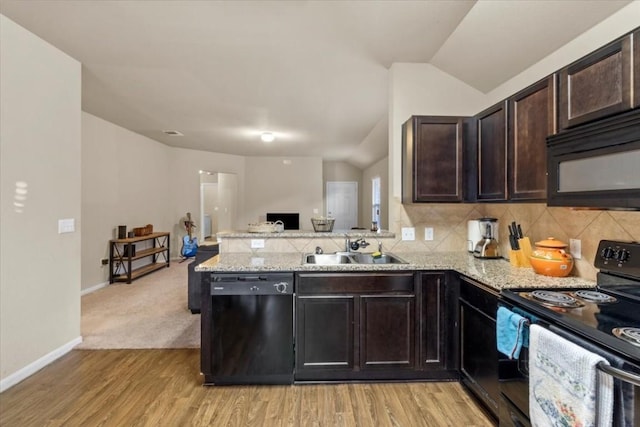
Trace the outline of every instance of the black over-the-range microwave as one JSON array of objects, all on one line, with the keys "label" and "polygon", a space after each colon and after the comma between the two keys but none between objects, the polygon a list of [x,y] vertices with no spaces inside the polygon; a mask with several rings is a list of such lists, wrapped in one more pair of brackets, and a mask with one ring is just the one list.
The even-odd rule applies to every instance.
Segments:
[{"label": "black over-the-range microwave", "polygon": [[547,205],[554,206],[589,207],[615,209],[633,209],[640,210],[640,108],[570,129],[547,138],[547,152],[548,184]]}]

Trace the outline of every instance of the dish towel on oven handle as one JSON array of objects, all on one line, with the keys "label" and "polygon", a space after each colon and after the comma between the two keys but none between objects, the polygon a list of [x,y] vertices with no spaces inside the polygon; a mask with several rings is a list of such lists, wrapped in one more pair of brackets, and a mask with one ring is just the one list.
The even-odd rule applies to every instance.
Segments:
[{"label": "dish towel on oven handle", "polygon": [[[634,384],[614,378],[613,413],[613,427],[633,427],[639,425],[640,423],[634,423],[634,415],[633,406],[635,391]],[[612,367],[624,369],[626,364],[625,360],[581,338],[553,325],[549,325],[549,330],[589,351],[604,357]],[[599,375],[608,375],[599,371],[598,371]]]},{"label": "dish towel on oven handle", "polygon": [[520,315],[500,305],[497,311],[496,324],[497,350],[506,355],[511,359],[516,359],[518,358],[525,339],[526,327],[529,323],[527,319]]},{"label": "dish towel on oven handle", "polygon": [[613,378],[597,370],[596,364],[600,362],[608,363],[603,357],[588,351],[577,345],[540,326],[533,324],[530,329],[529,366],[529,393],[530,419],[533,427],[564,426],[605,426],[609,427],[612,423],[613,397]]}]

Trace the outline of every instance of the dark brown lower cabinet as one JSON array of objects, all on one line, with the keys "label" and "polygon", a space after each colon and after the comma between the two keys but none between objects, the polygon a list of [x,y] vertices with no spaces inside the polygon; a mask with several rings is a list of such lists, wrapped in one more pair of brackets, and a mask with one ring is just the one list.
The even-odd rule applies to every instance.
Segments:
[{"label": "dark brown lower cabinet", "polygon": [[408,272],[363,273],[299,273],[296,280],[296,310],[295,381],[395,380],[408,379],[458,379],[457,352],[451,349],[457,344],[448,341],[456,338],[455,327],[449,324],[452,318],[446,305],[451,299],[446,283],[446,273],[427,274]]},{"label": "dark brown lower cabinet", "polygon": [[362,369],[415,368],[415,293],[404,295],[364,295],[360,297],[360,360]]},{"label": "dark brown lower cabinet", "polygon": [[354,367],[354,296],[337,296],[298,296],[296,300],[297,321],[296,348],[296,367],[299,372],[321,372],[325,371],[336,372],[350,372]]},{"label": "dark brown lower cabinet", "polygon": [[420,368],[427,371],[440,372],[446,377],[458,377],[459,364],[458,351],[458,300],[459,288],[458,281],[449,279],[449,273],[437,272],[422,272],[417,274],[417,278],[420,285],[420,303],[419,307],[420,317],[420,346],[421,364]]},{"label": "dark brown lower cabinet", "polygon": [[297,276],[296,287],[296,364],[294,377],[296,381],[327,381],[410,378],[415,366],[415,299],[414,276],[413,272],[391,273],[373,273],[302,273]]},{"label": "dark brown lower cabinet", "polygon": [[460,281],[460,304],[459,308],[460,322],[460,370],[463,384],[468,387],[489,412],[493,416],[497,418],[500,393],[499,387],[498,364],[499,357],[496,344],[496,317],[498,301],[498,296],[495,292],[472,280],[462,277]]}]

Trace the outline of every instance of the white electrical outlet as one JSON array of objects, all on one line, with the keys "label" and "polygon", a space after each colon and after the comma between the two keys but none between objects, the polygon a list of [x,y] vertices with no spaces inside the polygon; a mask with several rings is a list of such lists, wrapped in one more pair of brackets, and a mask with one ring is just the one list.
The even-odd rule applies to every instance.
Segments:
[{"label": "white electrical outlet", "polygon": [[251,248],[254,249],[264,248],[265,247],[265,243],[264,239],[251,239]]},{"label": "white electrical outlet", "polygon": [[319,209],[318,208],[314,208],[313,210],[313,214],[317,214],[319,213]]},{"label": "white electrical outlet", "polygon": [[581,259],[581,240],[577,239],[570,239],[569,242],[570,248],[570,252],[574,259]]},{"label": "white electrical outlet", "polygon": [[425,241],[433,241],[434,239],[434,229],[431,227],[425,227],[424,234]]},{"label": "white electrical outlet", "polygon": [[58,222],[58,234],[74,232],[75,230],[75,221],[74,217],[69,219],[59,219]]},{"label": "white electrical outlet", "polygon": [[413,227],[402,227],[402,240],[408,240],[406,241],[412,240],[410,241],[415,240],[415,228]]}]

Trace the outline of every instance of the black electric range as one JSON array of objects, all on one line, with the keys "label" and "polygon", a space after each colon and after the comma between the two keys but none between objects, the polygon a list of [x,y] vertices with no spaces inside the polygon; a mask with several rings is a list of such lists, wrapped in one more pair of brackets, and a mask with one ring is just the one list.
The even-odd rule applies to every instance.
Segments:
[{"label": "black electric range", "polygon": [[[598,367],[614,378],[614,403],[613,426],[637,425],[640,416],[640,243],[601,241],[594,264],[600,271],[597,276],[597,286],[592,289],[526,289],[501,291],[501,304],[528,318],[530,323],[536,323],[604,357],[616,367]],[[528,367],[530,355],[527,347],[523,348],[517,360],[500,358],[500,426],[531,426],[529,415]]]},{"label": "black electric range", "polygon": [[618,354],[635,362],[640,361],[640,243],[617,242],[604,240],[600,242],[594,265],[600,270],[597,276],[597,286],[593,289],[571,289],[505,290],[501,293],[503,299],[539,318],[541,322],[563,327]]}]

